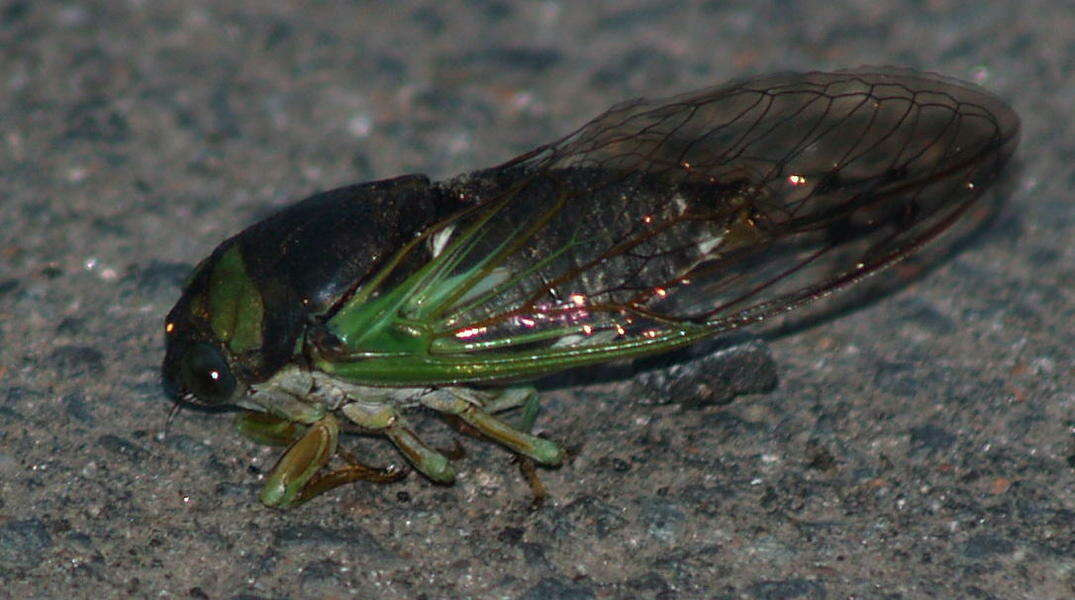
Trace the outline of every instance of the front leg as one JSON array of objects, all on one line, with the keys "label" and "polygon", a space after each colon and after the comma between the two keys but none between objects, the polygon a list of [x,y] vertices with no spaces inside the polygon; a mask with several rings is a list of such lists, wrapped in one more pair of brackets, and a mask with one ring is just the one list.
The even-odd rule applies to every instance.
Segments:
[{"label": "front leg", "polygon": [[[362,464],[338,448],[339,425],[334,416],[328,415],[309,425],[303,433],[301,424],[262,413],[251,412],[239,417],[236,428],[245,435],[261,443],[276,445],[291,444],[270,472],[259,496],[262,503],[270,507],[287,508],[304,502],[320,494],[340,486],[358,481],[387,482],[395,481],[406,475],[406,471],[394,468],[379,469]],[[339,453],[350,464],[325,473],[321,472],[333,455]]]},{"label": "front leg", "polygon": [[304,496],[303,490],[321,468],[325,466],[336,451],[338,438],[338,423],[332,415],[327,415],[309,426],[304,435],[294,442],[282,456],[272,470],[263,487],[259,497],[265,505],[285,508],[305,500],[313,496]]}]

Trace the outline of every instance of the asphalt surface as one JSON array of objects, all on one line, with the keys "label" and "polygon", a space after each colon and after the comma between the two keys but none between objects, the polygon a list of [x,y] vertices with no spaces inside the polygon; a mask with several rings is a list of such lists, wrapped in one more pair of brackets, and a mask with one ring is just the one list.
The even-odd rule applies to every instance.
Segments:
[{"label": "asphalt surface", "polygon": [[[353,2],[41,2],[0,1],[0,596],[16,598],[629,598],[1020,598],[1075,598],[1075,287],[1075,127],[1075,11],[1069,2],[559,2],[375,3]],[[561,135],[621,99],[684,91],[751,74],[865,65],[907,65],[977,82],[1010,101],[1023,118],[1023,141],[993,219],[930,262],[893,271],[878,293],[770,330],[762,342],[736,351],[714,372],[747,392],[729,404],[683,407],[652,391],[655,378],[562,379],[549,386],[537,429],[573,450],[568,465],[538,472],[551,497],[538,509],[507,452],[457,435],[432,418],[415,417],[438,444],[459,438],[466,452],[456,486],[442,487],[415,476],[395,485],[352,485],[285,513],[256,503],[259,480],[278,455],[233,434],[229,415],[183,411],[161,436],[170,404],[159,386],[163,320],[189,270],[227,236],[289,202],[337,185],[413,172],[442,177],[491,165]],[[349,437],[347,443],[377,464],[399,460],[385,442]]]}]

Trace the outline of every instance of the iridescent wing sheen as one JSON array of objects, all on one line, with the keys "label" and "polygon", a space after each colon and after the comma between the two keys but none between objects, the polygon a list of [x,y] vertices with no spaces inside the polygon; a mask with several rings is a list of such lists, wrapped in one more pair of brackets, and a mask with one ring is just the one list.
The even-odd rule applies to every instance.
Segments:
[{"label": "iridescent wing sheen", "polygon": [[851,72],[787,74],[751,79],[658,101],[633,101],[618,105],[567,137],[500,166],[442,183],[448,192],[476,203],[429,234],[438,265],[409,306],[409,316],[433,325],[437,336],[431,351],[446,354],[566,349],[592,345],[612,347],[640,339],[723,331],[788,310],[899,260],[951,225],[983,191],[1018,144],[1018,118],[1003,102],[970,84],[894,68]]}]

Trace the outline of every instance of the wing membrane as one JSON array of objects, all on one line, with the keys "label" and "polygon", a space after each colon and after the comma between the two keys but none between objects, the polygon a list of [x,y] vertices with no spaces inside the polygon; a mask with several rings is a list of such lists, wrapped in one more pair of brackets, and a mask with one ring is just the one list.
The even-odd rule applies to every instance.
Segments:
[{"label": "wing membrane", "polygon": [[635,101],[618,105],[567,137],[496,168],[471,174],[443,184],[449,192],[474,201],[474,207],[440,226],[456,232],[437,260],[451,263],[450,274],[425,283],[439,300],[422,306],[416,315],[436,329],[433,352],[473,354],[545,348],[550,352],[590,345],[612,348],[646,338],[685,337],[732,328],[792,308],[898,260],[945,229],[975,200],[1015,149],[1019,119],[1003,102],[972,86],[935,76],[891,69],[862,72],[791,74],[752,79],[658,101]]}]

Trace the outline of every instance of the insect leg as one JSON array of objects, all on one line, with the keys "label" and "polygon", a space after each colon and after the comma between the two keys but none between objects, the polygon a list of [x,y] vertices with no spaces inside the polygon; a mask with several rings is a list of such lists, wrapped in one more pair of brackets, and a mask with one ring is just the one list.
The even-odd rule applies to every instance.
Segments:
[{"label": "insect leg", "polygon": [[[422,404],[439,412],[457,416],[489,438],[520,454],[529,457],[542,464],[554,466],[563,463],[564,451],[555,443],[532,435],[513,427],[506,422],[494,416],[484,407],[479,393],[467,388],[443,388],[446,393],[430,394],[421,398]],[[502,404],[494,400],[490,405],[499,411],[519,405],[518,400],[526,396],[512,392],[512,396]]]},{"label": "insect leg", "polygon": [[425,444],[411,429],[402,415],[391,405],[378,402],[354,401],[342,407],[342,412],[354,423],[368,430],[381,433],[388,437],[414,467],[432,480],[443,483],[454,482],[455,472],[446,456]]},{"label": "insect leg", "polygon": [[371,467],[360,462],[349,452],[341,448],[337,448],[337,452],[349,465],[322,474],[318,474],[301,489],[298,497],[294,500],[293,505],[304,502],[322,493],[340,486],[360,481],[366,481],[376,483],[389,483],[397,481],[405,477],[409,471],[405,468],[392,466],[385,468]]},{"label": "insect leg", "polygon": [[259,497],[264,505],[285,508],[313,496],[303,497],[302,491],[315,475],[330,459],[336,451],[339,428],[335,418],[328,415],[309,426],[305,433],[293,443],[274,466],[263,487]]},{"label": "insect leg", "polygon": [[236,416],[234,423],[235,429],[243,436],[259,444],[271,446],[287,446],[293,443],[302,436],[305,430],[305,426],[298,422],[257,411],[244,411]]},{"label": "insect leg", "polygon": [[532,429],[538,415],[540,408],[539,398],[536,389],[532,388],[528,388],[530,393],[522,405],[521,413],[519,417],[519,421],[516,427],[520,430],[529,433]]},{"label": "insect leg", "polygon": [[[240,432],[258,442],[269,445],[291,445],[273,468],[261,491],[260,498],[265,505],[285,508],[299,504],[336,487],[359,481],[385,483],[398,480],[406,475],[406,470],[395,468],[381,469],[362,464],[349,453],[337,447],[338,425],[334,417],[327,416],[309,426],[303,434],[301,424],[262,413],[250,412],[237,419],[236,425]],[[322,474],[317,473],[329,460],[334,453],[340,454],[349,464],[344,467]]]},{"label": "insect leg", "polygon": [[[536,418],[538,396],[535,388],[531,386],[517,386],[499,390],[490,398],[482,403],[482,408],[488,413],[493,414],[524,406],[524,411],[529,409],[533,411]],[[532,424],[519,427],[527,432]]]},{"label": "insect leg", "polygon": [[[529,457],[518,455],[517,460],[519,470],[529,486],[533,495],[530,508],[536,509],[542,506],[549,495],[547,489],[539,477],[535,465],[535,461]],[[501,397],[505,396],[514,390],[521,389],[529,392],[524,401],[516,427],[521,431],[529,433],[535,423],[540,407],[539,396],[533,387],[527,388],[508,388]]]},{"label": "insect leg", "polygon": [[540,400],[537,390],[532,386],[518,386],[503,389],[493,397],[482,405],[486,413],[494,414],[522,407],[515,426],[518,431],[529,433],[533,426],[540,410]]}]

